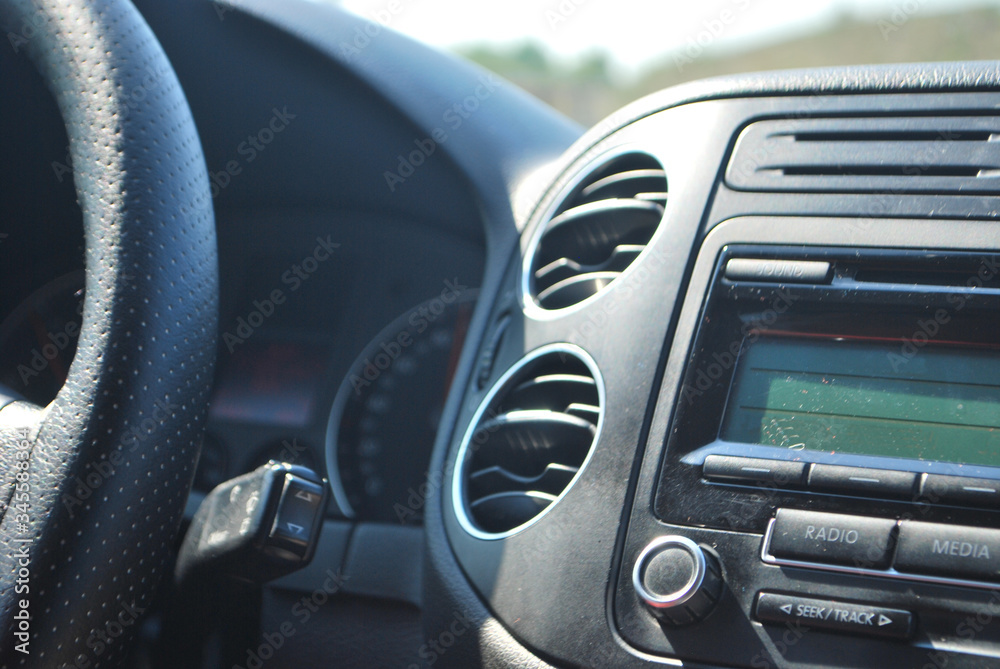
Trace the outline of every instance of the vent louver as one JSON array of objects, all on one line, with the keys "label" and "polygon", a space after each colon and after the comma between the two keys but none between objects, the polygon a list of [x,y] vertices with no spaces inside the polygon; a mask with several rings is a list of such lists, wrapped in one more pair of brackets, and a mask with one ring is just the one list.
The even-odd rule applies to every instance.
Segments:
[{"label": "vent louver", "polygon": [[955,116],[951,117],[899,117],[771,120],[752,123],[740,134],[726,172],[726,184],[737,190],[758,191],[936,193],[1000,193],[1000,118],[989,116]]},{"label": "vent louver", "polygon": [[615,158],[589,173],[560,204],[551,218],[543,225],[526,265],[526,290],[542,308],[553,310],[572,306],[599,292],[621,274],[645,248],[663,217],[667,199],[667,178],[661,165],[649,155],[630,153]]},{"label": "vent louver", "polygon": [[575,479],[588,459],[599,429],[603,393],[596,366],[581,350],[566,345],[554,345],[540,349],[522,360],[499,381],[484,401],[467,433],[458,457],[461,464],[455,479],[454,497],[458,516],[469,532],[483,538],[496,538],[513,533],[532,521],[557,501]]}]

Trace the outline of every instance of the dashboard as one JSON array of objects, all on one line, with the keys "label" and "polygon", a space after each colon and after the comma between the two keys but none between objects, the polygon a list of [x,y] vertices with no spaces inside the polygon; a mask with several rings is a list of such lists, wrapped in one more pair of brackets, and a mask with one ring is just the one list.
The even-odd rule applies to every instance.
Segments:
[{"label": "dashboard", "polygon": [[[424,479],[440,414],[475,299],[484,259],[482,246],[423,225],[378,215],[302,215],[276,220],[260,216],[242,220],[220,247],[235,250],[221,259],[232,282],[232,302],[225,302],[220,345],[221,364],[211,405],[207,440],[196,488],[206,492],[219,483],[275,458],[328,472],[335,485],[330,517],[395,523],[393,504]],[[411,249],[427,249],[416,256]]]},{"label": "dashboard", "polygon": [[[311,2],[137,2],[178,73],[201,136],[212,187],[221,274],[217,370],[187,519],[212,488],[274,458],[319,471],[331,490],[312,564],[249,594],[207,584],[197,606],[170,589],[138,644],[147,666],[230,666],[270,652],[270,666],[449,667],[986,667],[1000,663],[995,597],[1000,578],[1000,213],[997,202],[1000,66],[982,63],[769,73],[689,84],[639,100],[586,131],[503,82],[461,128],[442,131],[448,108],[481,87],[482,71],[385,31],[358,58],[340,48],[369,24],[338,9]],[[27,63],[13,59],[0,81],[28,93],[0,113],[10,131],[0,138],[4,179],[1,280],[0,383],[41,406],[50,401],[66,379],[81,326],[85,243],[65,160],[67,141],[58,110]],[[19,256],[49,259],[17,267]]]},{"label": "dashboard", "polygon": [[[428,222],[368,204],[355,211],[320,207],[301,209],[274,206],[269,213],[258,209],[219,215],[220,259],[223,275],[218,375],[195,490],[204,494],[223,481],[277,458],[325,471],[330,446],[334,480],[344,481],[330,510],[331,517],[394,521],[391,504],[424,480],[438,420],[468,324],[485,258],[481,230],[442,230],[443,221]],[[49,212],[7,199],[13,239],[6,250],[13,255],[36,253],[30,245],[45,246],[46,239],[19,227],[31,224],[24,212],[56,220],[63,233],[57,246],[46,248],[53,262],[31,266],[27,274],[8,264],[7,316],[0,325],[0,347],[5,363],[2,379],[6,386],[42,406],[50,402],[65,379],[80,330],[84,281],[80,216],[70,202],[56,200]],[[24,173],[11,174],[12,182],[40,178],[53,183],[60,193],[72,193],[70,178],[51,168],[64,158],[65,144],[52,143]],[[21,75],[34,87],[33,108],[58,136],[58,122],[50,99],[23,65],[7,76]],[[387,439],[411,455],[402,461],[373,443]],[[26,150],[27,132],[12,141],[11,152]]]},{"label": "dashboard", "polygon": [[[664,661],[696,666],[992,666],[999,646],[989,623],[973,630],[968,621],[988,619],[995,585],[998,408],[995,195],[973,147],[993,136],[994,93],[878,93],[844,70],[862,91],[795,96],[766,93],[678,103],[668,94],[635,104],[629,120],[578,145],[568,165],[536,207],[501,282],[510,299],[492,312],[514,315],[490,385],[468,387],[444,467],[454,471],[453,485],[444,487],[442,528],[466,577],[516,637],[569,665],[638,667]],[[777,76],[782,87],[814,89],[808,74]],[[744,85],[767,87],[767,80],[748,79]]]}]

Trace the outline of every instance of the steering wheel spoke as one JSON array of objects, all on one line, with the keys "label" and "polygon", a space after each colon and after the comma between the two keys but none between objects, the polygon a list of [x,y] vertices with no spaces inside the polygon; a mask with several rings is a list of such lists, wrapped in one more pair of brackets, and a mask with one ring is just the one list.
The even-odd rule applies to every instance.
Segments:
[{"label": "steering wheel spoke", "polygon": [[45,414],[45,408],[23,400],[15,400],[5,403],[0,397],[0,449],[6,449],[11,445],[34,440],[42,424]]}]

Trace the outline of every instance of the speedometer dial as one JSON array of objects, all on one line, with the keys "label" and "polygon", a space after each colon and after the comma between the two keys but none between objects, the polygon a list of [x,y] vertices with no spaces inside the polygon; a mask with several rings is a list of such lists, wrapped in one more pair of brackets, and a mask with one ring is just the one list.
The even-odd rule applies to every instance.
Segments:
[{"label": "speedometer dial", "polygon": [[465,291],[425,302],[404,313],[383,329],[358,357],[337,393],[327,429],[327,455],[331,484],[336,502],[345,516],[375,522],[420,523],[426,492],[426,473],[441,413],[461,351],[476,295],[476,291]]}]

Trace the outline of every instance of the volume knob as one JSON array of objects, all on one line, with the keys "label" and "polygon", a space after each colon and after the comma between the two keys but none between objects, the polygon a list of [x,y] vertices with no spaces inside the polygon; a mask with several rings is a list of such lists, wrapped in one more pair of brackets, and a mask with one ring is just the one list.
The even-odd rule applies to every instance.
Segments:
[{"label": "volume knob", "polygon": [[703,619],[712,611],[722,594],[723,582],[718,561],[713,555],[686,537],[678,536],[664,536],[653,541],[640,553],[633,570],[633,585],[639,597],[653,614],[665,622],[675,625],[691,624]]}]

